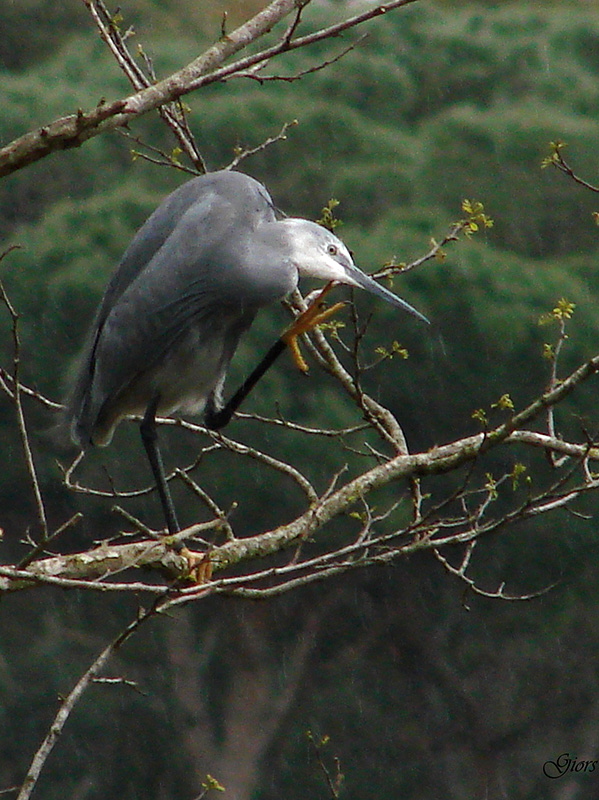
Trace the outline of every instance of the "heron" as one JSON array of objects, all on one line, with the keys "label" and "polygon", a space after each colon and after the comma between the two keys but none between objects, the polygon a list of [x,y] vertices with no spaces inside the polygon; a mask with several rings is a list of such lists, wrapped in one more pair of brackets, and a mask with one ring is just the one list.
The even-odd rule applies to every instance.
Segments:
[{"label": "heron", "polygon": [[130,415],[141,416],[141,436],[160,498],[167,529],[171,535],[180,531],[157,441],[156,416],[170,416],[176,412],[202,414],[207,428],[223,428],[265,370],[288,344],[295,349],[297,336],[320,323],[336,306],[323,312],[319,298],[294,322],[227,404],[223,399],[224,378],[242,335],[248,330],[259,310],[293,292],[302,276],[328,281],[321,296],[338,283],[360,288],[426,322],[426,317],[359,269],[346,246],[335,234],[313,221],[279,215],[266,188],[256,180],[235,170],[220,170],[188,180],[165,199],[135,235],[108,284],[92,324],[82,356],[67,411],[72,440],[82,449],[108,445],[119,422]]}]

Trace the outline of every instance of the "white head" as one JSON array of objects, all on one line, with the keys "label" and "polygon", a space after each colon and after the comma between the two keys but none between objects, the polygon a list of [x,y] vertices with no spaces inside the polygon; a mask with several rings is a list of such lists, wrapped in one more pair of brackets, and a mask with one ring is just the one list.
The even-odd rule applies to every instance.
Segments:
[{"label": "white head", "polygon": [[363,289],[422,320],[428,322],[426,318],[409,304],[386,289],[356,267],[349,251],[342,241],[331,232],[316,223],[296,218],[283,219],[277,224],[286,226],[292,253],[292,259],[300,276],[317,278],[329,281],[334,281]]}]

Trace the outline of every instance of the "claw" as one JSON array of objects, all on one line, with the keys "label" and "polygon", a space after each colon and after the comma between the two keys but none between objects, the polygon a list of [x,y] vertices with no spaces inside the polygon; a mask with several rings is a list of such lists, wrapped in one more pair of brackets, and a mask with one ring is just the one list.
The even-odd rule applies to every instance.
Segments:
[{"label": "claw", "polygon": [[187,561],[188,567],[187,573],[185,577],[193,583],[200,585],[209,582],[212,576],[212,563],[208,552],[199,553],[191,551],[186,547],[183,547],[179,554]]},{"label": "claw", "polygon": [[339,302],[327,309],[323,309],[322,302],[324,297],[335,284],[331,280],[322,290],[308,308],[297,317],[292,324],[283,334],[282,338],[288,346],[297,367],[304,373],[308,372],[308,366],[301,353],[298,342],[298,336],[312,330],[332,316],[345,306],[345,302]]}]

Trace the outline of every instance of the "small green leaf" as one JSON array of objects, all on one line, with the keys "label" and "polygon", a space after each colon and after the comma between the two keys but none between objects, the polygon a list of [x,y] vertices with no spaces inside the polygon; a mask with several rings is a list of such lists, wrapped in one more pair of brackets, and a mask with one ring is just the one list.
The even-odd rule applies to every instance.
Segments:
[{"label": "small green leaf", "polygon": [[490,408],[496,408],[500,410],[514,410],[514,406],[513,402],[508,394],[506,393],[501,396],[497,402],[492,404]]},{"label": "small green leaf", "polygon": [[462,220],[463,229],[464,233],[467,237],[471,236],[482,228],[489,228],[493,227],[493,220],[484,211],[484,207],[482,203],[478,201],[471,201],[465,198],[462,203],[462,210],[468,215],[467,219]]},{"label": "small green leaf", "polygon": [[519,483],[519,480],[526,471],[526,466],[519,462],[515,464],[510,477],[512,478],[512,487],[514,491],[517,488]]},{"label": "small green leaf", "polygon": [[474,411],[471,415],[472,419],[476,420],[486,427],[488,420],[485,410],[480,408]]},{"label": "small green leaf", "polygon": [[576,304],[569,301],[565,298],[562,297],[551,311],[543,314],[538,318],[539,325],[545,325],[555,320],[559,321],[568,320],[572,318]]},{"label": "small green leaf", "polygon": [[487,484],[485,484],[485,488],[489,493],[490,498],[493,500],[497,499],[498,495],[497,484],[494,478],[491,473],[486,473]]},{"label": "small green leaf", "polygon": [[397,355],[401,358],[405,360],[409,357],[409,353],[407,349],[397,341],[395,339],[392,344],[391,351],[391,357]]},{"label": "small green leaf", "polygon": [[321,209],[321,218],[316,222],[331,231],[334,232],[336,228],[342,225],[342,221],[335,217],[333,211],[339,205],[339,201],[332,197],[328,202],[326,206]]},{"label": "small green leaf", "polygon": [[552,345],[548,343],[544,343],[543,347],[543,351],[542,356],[547,360],[553,361],[555,358],[555,350]]},{"label": "small green leaf", "polygon": [[202,787],[205,791],[216,790],[214,791],[226,792],[225,787],[222,786],[214,777],[207,773],[205,780],[201,783]]},{"label": "small green leaf", "polygon": [[576,304],[569,302],[566,298],[561,298],[558,302],[556,307],[552,311],[553,316],[557,319],[571,319],[575,308]]}]

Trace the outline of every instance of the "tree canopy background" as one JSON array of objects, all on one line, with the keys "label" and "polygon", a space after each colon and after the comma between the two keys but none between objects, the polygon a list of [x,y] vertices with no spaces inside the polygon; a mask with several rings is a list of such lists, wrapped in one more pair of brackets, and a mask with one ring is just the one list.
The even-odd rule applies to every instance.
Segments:
[{"label": "tree canopy background", "polygon": [[[518,591],[536,590],[558,581],[554,591],[526,605],[467,598],[429,557],[306,591],[264,607],[220,600],[198,613],[187,607],[170,627],[157,621],[153,636],[125,650],[115,668],[138,682],[147,696],[97,686],[74,718],[40,785],[40,797],[193,797],[202,774],[212,773],[238,798],[326,796],[305,731],[332,737],[327,750],[341,758],[345,797],[475,797],[564,798],[566,779],[573,797],[586,797],[599,779],[584,773],[552,783],[542,773],[542,764],[566,751],[583,759],[597,756],[598,735],[595,525],[592,519],[564,515],[561,525],[516,531],[489,544],[476,569],[489,582],[505,580]],[[230,163],[238,147],[254,147],[296,118],[285,139],[244,162],[241,168],[265,182],[280,209],[315,219],[330,197],[338,198],[343,237],[365,270],[417,257],[460,216],[463,198],[479,199],[496,222],[490,231],[447,249],[447,257],[395,282],[394,288],[436,323],[431,336],[362,298],[355,298],[362,313],[374,312],[368,347],[400,340],[410,357],[389,361],[368,376],[369,387],[398,413],[414,451],[478,429],[471,413],[509,393],[518,408],[537,394],[550,374],[541,349],[552,333],[537,322],[563,296],[576,305],[564,357],[565,368],[592,356],[599,341],[596,198],[552,170],[540,168],[551,141],[564,140],[577,171],[594,183],[599,172],[599,13],[588,3],[418,4],[372,23],[368,38],[332,67],[290,82],[230,81],[188,98],[190,122],[212,170]],[[0,224],[6,246],[19,245],[1,265],[1,278],[22,319],[24,381],[57,398],[63,396],[90,317],[109,275],[138,226],[184,175],[131,157],[138,145],[112,132],[5,179],[0,183]],[[132,601],[110,600],[100,609],[87,597],[74,594],[6,598],[0,652],[0,788],[16,784],[56,699],[105,635],[132,613]],[[74,0],[57,11],[50,1],[8,5],[1,9],[0,142],[67,112],[124,94],[127,84]],[[184,0],[154,6],[138,0],[121,9],[162,75],[220,34],[219,9],[204,14]],[[273,409],[275,401],[296,422],[331,425],[345,417],[344,401],[325,384],[307,383],[280,364],[256,390],[252,407]],[[237,499],[248,530],[293,502],[293,497],[275,495],[257,473],[231,474],[226,468],[203,476],[217,497]],[[0,477],[4,527],[26,530],[28,515],[16,433],[7,413],[0,410],[2,451],[17,462]],[[43,414],[33,411],[44,482],[57,508],[77,504],[60,484],[53,435]],[[285,322],[282,313],[264,313],[238,354],[228,385],[234,387]],[[120,482],[144,468],[136,457],[117,459],[134,434],[123,429],[110,450],[95,456]],[[597,402],[588,385],[566,404],[565,428],[592,425]],[[278,70],[292,76],[330,53],[328,45],[286,56]],[[173,147],[163,129],[146,119],[133,132],[160,147]],[[305,469],[316,479],[326,453],[305,449]],[[2,319],[0,343],[3,364],[11,360],[9,320]],[[170,438],[170,457],[192,448],[179,434]],[[97,503],[97,519],[117,529],[106,504]],[[497,472],[509,470],[514,455],[497,455]],[[92,540],[91,521],[73,540]],[[156,514],[150,502],[140,513]]]}]

